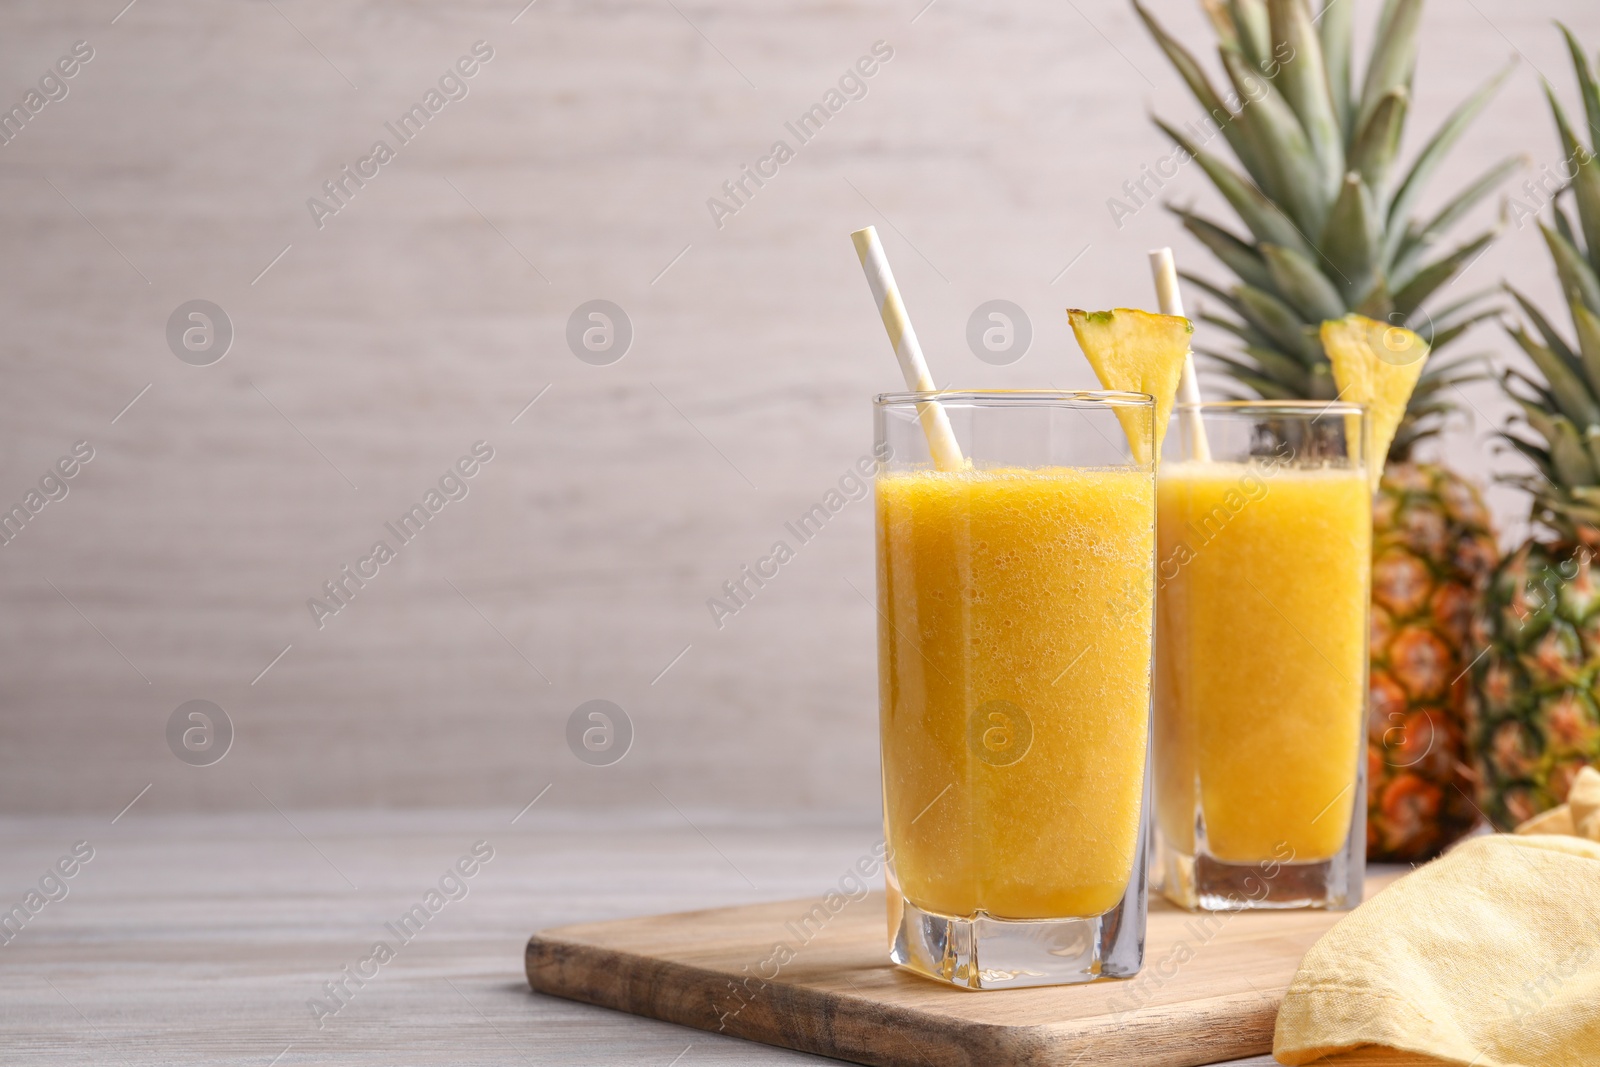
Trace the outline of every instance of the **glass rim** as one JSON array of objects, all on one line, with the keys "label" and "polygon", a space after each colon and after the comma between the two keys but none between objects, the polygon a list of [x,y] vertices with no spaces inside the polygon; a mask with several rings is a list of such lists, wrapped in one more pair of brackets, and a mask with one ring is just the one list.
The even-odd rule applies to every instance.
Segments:
[{"label": "glass rim", "polygon": [[1368,416],[1369,411],[1366,405],[1349,401],[1240,399],[1187,402],[1180,401],[1174,404],[1174,411],[1203,413],[1277,414],[1293,416],[1320,415]]},{"label": "glass rim", "polygon": [[1154,408],[1154,396],[1140,392],[1107,390],[1013,389],[997,390],[950,390],[910,391],[876,394],[873,399],[874,406],[880,408],[911,406],[929,401],[952,402],[969,402],[999,406],[1058,406],[1070,408]]}]

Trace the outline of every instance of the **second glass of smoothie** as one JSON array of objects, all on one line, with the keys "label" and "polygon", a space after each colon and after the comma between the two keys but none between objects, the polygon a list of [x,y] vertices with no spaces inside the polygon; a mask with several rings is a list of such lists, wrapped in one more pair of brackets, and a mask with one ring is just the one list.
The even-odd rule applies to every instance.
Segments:
[{"label": "second glass of smoothie", "polygon": [[1160,885],[1167,896],[1184,907],[1218,910],[1301,907],[1351,908],[1361,901],[1365,861],[1365,753],[1371,530],[1367,416],[1359,405],[1312,402],[1240,401],[1181,406],[1158,479],[1157,638],[1154,775],[1159,832]]}]

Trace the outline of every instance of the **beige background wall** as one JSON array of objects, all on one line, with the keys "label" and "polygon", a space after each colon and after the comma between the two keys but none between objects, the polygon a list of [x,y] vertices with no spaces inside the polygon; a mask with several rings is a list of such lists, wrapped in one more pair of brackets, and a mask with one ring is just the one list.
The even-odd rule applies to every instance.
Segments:
[{"label": "beige background wall", "polygon": [[[716,629],[704,602],[870,448],[869,396],[897,380],[846,233],[879,226],[942,384],[1090,386],[1060,309],[1149,302],[1143,250],[1172,242],[1183,262],[1216,274],[1157,207],[1115,228],[1104,201],[1168,148],[1145,115],[1192,116],[1186,95],[1120,0],[830,3],[563,2],[429,3],[233,2],[29,2],[0,10],[0,104],[13,102],[79,39],[95,56],[0,155],[0,500],[10,505],[80,438],[96,457],[0,556],[0,810],[114,812],[148,784],[150,809],[519,803],[554,782],[547,804],[871,810],[876,798],[873,612],[849,584],[871,594],[870,506],[852,503],[740,614]],[[1553,16],[1600,44],[1600,16],[1582,0],[1434,2],[1409,145],[1516,48],[1526,61],[1458,152],[1434,199],[1512,149],[1553,164],[1560,158],[1538,90],[1539,70],[1571,92]],[[480,439],[495,459],[340,613],[318,630],[304,603]],[[767,147],[880,39],[894,54],[855,100],[719,230],[704,202]],[[494,58],[320,230],[305,204],[480,39]],[[637,729],[632,752],[614,767],[582,766],[563,736],[572,708],[596,696],[620,703]],[[199,697],[226,708],[238,734],[223,762],[194,769],[169,753],[163,731],[175,706]],[[995,296],[1028,309],[1036,340],[1014,367],[987,368],[964,347],[967,314]],[[580,363],[563,340],[569,312],[595,297],[620,303],[637,332],[627,357],[609,367]],[[207,368],[179,362],[163,335],[169,313],[194,297],[221,304],[237,330],[228,356]],[[1485,286],[1506,275],[1554,299],[1535,230],[1511,230],[1467,280]],[[1493,395],[1474,390],[1475,419],[1446,442],[1453,461],[1483,475]],[[1160,2],[1163,17],[1197,38],[1201,19],[1188,2]],[[1199,173],[1187,171],[1164,195],[1210,202]]]}]

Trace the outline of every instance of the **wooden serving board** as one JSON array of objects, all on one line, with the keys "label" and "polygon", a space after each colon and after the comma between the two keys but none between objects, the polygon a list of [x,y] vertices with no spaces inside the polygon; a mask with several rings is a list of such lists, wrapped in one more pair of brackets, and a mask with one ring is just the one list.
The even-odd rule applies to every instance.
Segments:
[{"label": "wooden serving board", "polygon": [[[822,901],[807,899],[559,927],[535,933],[526,947],[526,970],[533,990],[690,1026],[878,1067],[932,1067],[1082,1064],[1086,1067],[1188,1067],[1270,1052],[1276,1011],[1305,951],[1344,914],[1315,911],[1192,914],[1151,899],[1144,968],[1137,977],[1072,986],[976,992],[950,988],[894,967],[887,960],[886,908],[882,894],[874,894],[831,913],[819,930],[800,921]],[[1392,875],[1368,881],[1368,896],[1393,879]]]}]

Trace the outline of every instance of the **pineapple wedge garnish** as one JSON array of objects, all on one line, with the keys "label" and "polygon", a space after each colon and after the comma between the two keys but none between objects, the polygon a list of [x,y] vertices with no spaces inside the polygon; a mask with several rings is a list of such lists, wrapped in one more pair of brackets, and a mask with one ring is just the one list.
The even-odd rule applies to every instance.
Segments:
[{"label": "pineapple wedge garnish", "polygon": [[[1186,318],[1152,313],[1135,309],[1119,308],[1108,311],[1089,312],[1068,308],[1069,321],[1080,346],[1105,390],[1146,393],[1154,397],[1154,456],[1159,456],[1194,327]],[[1135,461],[1144,464],[1155,460],[1149,453],[1146,417],[1142,409],[1117,408],[1117,414],[1130,441]]]},{"label": "pineapple wedge garnish", "polygon": [[1369,470],[1373,490],[1378,488],[1389,449],[1429,355],[1429,345],[1410,330],[1350,313],[1341,319],[1324,321],[1320,331],[1323,348],[1329,357],[1340,400],[1366,405],[1371,431]]}]

